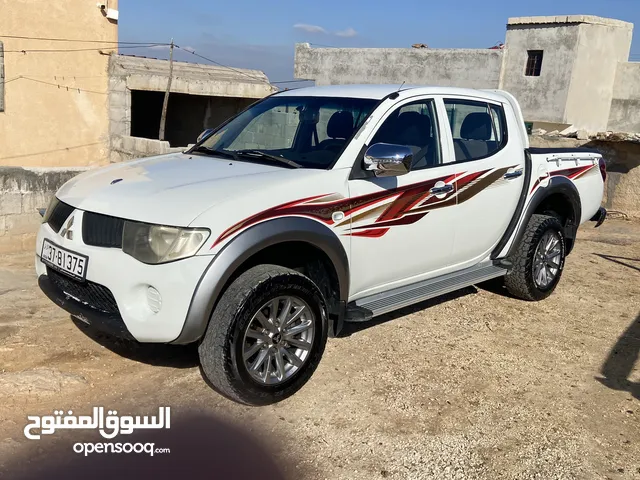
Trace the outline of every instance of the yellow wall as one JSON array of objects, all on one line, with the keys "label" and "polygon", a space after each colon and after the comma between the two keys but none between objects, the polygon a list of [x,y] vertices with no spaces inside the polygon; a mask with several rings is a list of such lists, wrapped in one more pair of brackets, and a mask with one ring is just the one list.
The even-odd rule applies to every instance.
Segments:
[{"label": "yellow wall", "polygon": [[[107,54],[118,49],[114,43],[118,41],[117,24],[107,19],[96,5],[96,0],[59,0],[48,2],[37,0],[0,0],[0,35],[7,35],[104,41],[104,44],[31,40],[0,38],[4,45],[5,81],[5,109],[0,114],[0,166],[42,166],[46,167],[94,165],[108,162],[108,56],[96,51],[102,47]],[[12,53],[12,51],[34,49],[91,49],[95,50],[52,53]],[[109,7],[117,9],[117,0],[103,0]]]}]

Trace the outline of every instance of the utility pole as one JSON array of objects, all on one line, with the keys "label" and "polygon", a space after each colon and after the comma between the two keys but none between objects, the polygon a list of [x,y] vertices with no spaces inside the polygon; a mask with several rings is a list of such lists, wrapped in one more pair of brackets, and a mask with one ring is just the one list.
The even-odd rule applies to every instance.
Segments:
[{"label": "utility pole", "polygon": [[170,91],[172,82],[173,62],[174,42],[172,37],[170,46],[169,67],[169,75],[168,80],[167,87],[164,98],[162,111],[161,115],[159,135],[159,140],[163,141],[165,137],[165,130],[167,110]]}]

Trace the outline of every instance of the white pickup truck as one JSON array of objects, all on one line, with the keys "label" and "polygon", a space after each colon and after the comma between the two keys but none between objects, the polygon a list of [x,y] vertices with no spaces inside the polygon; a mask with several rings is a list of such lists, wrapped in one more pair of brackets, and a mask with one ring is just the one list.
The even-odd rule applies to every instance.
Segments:
[{"label": "white pickup truck", "polygon": [[48,297],[79,320],[117,336],[140,342],[198,343],[203,374],[219,392],[241,403],[260,405],[277,402],[294,393],[307,382],[318,365],[328,336],[338,336],[344,322],[364,321],[411,304],[496,277],[503,277],[509,293],[525,300],[541,300],[551,294],[560,279],[566,257],[573,248],[579,224],[591,220],[601,224],[607,213],[601,206],[606,169],[601,154],[587,150],[530,149],[521,110],[514,97],[505,92],[433,87],[405,87],[378,85],[312,87],[282,92],[266,97],[216,129],[204,132],[196,145],[187,151],[108,166],[81,174],[62,186],[47,209],[37,238],[36,267],[40,287]]}]

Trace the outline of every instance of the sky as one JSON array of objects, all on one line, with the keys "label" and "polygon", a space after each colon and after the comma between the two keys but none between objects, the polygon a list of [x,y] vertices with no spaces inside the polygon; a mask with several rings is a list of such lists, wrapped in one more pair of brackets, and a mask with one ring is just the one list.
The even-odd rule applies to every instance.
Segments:
[{"label": "sky", "polygon": [[[640,30],[640,0],[454,0],[406,0],[399,2],[380,0],[325,0],[312,2],[301,0],[235,0],[222,2],[202,0],[119,0],[119,41],[169,43],[173,37],[175,44],[228,66],[263,70],[272,82],[293,80],[294,43],[307,42],[319,46],[346,47],[407,47],[421,42],[432,48],[487,48],[504,41],[508,17],[583,14],[614,18],[634,23]],[[169,53],[163,46],[150,49],[121,49],[121,53],[167,58]],[[631,50],[632,60],[640,62],[640,32],[637,32]],[[177,60],[208,63],[179,49],[175,56]]]}]

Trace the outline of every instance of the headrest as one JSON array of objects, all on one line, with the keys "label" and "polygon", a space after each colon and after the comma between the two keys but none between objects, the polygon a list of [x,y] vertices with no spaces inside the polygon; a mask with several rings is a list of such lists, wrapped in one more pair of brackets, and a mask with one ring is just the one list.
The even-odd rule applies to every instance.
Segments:
[{"label": "headrest", "polygon": [[467,115],[462,124],[460,134],[461,138],[471,140],[479,140],[486,141],[491,139],[492,131],[492,119],[488,112],[475,112]]},{"label": "headrest", "polygon": [[430,117],[414,111],[410,111],[401,114],[398,118],[396,126],[397,137],[402,144],[412,145],[421,147],[425,145],[429,142],[431,135],[431,121]]},{"label": "headrest", "polygon": [[352,113],[347,111],[338,111],[331,116],[327,125],[327,136],[334,139],[347,139],[352,136],[354,128],[354,122]]}]

